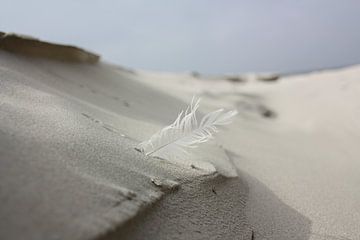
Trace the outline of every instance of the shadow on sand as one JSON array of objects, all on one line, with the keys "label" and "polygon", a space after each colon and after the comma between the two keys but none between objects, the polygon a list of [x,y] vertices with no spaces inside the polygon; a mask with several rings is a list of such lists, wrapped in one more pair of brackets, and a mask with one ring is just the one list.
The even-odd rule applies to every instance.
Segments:
[{"label": "shadow on sand", "polygon": [[[293,240],[306,240],[310,238],[311,232],[311,220],[306,217],[291,207],[286,204],[281,200],[264,184],[256,178],[237,168],[238,175],[245,181],[246,181],[249,189],[246,207],[246,212],[247,220],[254,232],[254,239]],[[242,159],[240,155],[225,149],[227,155],[235,167],[236,167],[235,161]]]},{"label": "shadow on sand", "polygon": [[[161,200],[150,206],[127,223],[102,237],[97,240],[112,239],[245,239],[249,240],[256,239],[292,240],[290,239],[303,240],[309,239],[311,232],[311,221],[307,218],[281,201],[271,190],[255,178],[242,171],[238,170],[239,177],[229,178],[219,176],[200,179],[183,183],[177,191],[164,196]],[[226,151],[228,155],[233,161],[240,157],[231,152]]]}]

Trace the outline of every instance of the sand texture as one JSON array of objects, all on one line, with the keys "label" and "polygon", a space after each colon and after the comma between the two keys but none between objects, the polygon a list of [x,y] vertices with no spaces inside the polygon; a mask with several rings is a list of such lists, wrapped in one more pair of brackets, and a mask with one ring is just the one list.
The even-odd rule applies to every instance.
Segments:
[{"label": "sand texture", "polygon": [[[267,80],[254,77],[239,81],[186,74],[160,73],[128,69],[97,61],[74,61],[0,49],[0,239],[266,239],[282,240],[295,239],[331,240],[360,239],[360,159],[360,126],[360,70],[359,66]],[[236,109],[240,112],[232,124],[224,127],[215,140],[196,149],[182,159],[163,159],[148,157],[135,149],[138,143],[149,138],[154,132],[171,123],[194,95],[202,97],[201,114],[219,108]]]}]

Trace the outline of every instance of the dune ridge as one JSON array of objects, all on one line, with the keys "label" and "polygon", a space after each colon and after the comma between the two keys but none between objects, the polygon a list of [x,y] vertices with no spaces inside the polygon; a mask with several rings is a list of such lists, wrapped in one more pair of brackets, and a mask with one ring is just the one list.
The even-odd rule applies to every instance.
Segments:
[{"label": "dune ridge", "polygon": [[54,60],[69,62],[89,63],[93,64],[99,62],[100,56],[96,54],[89,52],[77,47],[68,45],[58,44],[42,41],[38,39],[28,36],[20,35],[12,33],[8,33],[0,32],[0,49],[10,52],[26,56],[42,58],[46,58]]},{"label": "dune ridge", "polygon": [[[222,178],[221,173],[232,175],[232,167],[226,165],[217,172],[213,164],[208,163],[206,155],[195,159],[188,159],[172,162],[147,157],[135,150],[135,146],[174,117],[179,109],[187,104],[179,100],[166,95],[137,81],[134,73],[101,63],[95,65],[77,64],[16,55],[0,51],[0,63],[1,91],[0,89],[1,123],[1,200],[8,199],[1,207],[1,216],[8,216],[2,219],[0,235],[15,239],[25,235],[28,239],[51,238],[61,238],[86,239],[99,237],[110,232],[138,214],[142,210],[161,199],[164,194],[172,194],[187,184],[194,183],[203,178],[210,179]],[[211,158],[221,162],[225,155],[219,147],[213,146]],[[160,104],[155,108],[156,101],[162,102],[165,98],[168,104]],[[142,96],[148,96],[151,102]],[[14,196],[13,191],[19,192]]]},{"label": "dune ridge", "polygon": [[[102,62],[74,61],[24,53],[0,50],[0,216],[0,238],[17,239],[85,239],[166,239],[311,239],[359,239],[360,233],[356,227],[360,219],[358,183],[359,179],[358,143],[360,132],[357,121],[359,117],[360,66],[346,68],[284,77],[271,82],[255,80],[244,82],[230,81],[220,77],[216,80],[188,73],[180,74],[132,70]],[[203,98],[200,111],[208,112],[219,108],[236,109],[240,112],[233,124],[225,127],[217,136],[217,140],[193,150],[191,156],[180,159],[149,158],[135,149],[136,145],[175,119],[180,110],[185,108],[193,95]],[[39,47],[48,52],[47,46],[40,43]],[[32,40],[23,43],[32,47]]]}]

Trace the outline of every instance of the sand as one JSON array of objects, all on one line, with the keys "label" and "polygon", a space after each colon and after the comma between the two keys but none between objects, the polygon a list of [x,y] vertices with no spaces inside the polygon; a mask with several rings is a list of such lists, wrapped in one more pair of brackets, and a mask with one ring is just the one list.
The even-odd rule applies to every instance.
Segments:
[{"label": "sand", "polygon": [[[213,78],[188,74],[161,73],[128,69],[102,62],[88,61],[75,56],[76,60],[52,58],[53,54],[37,56],[2,48],[0,55],[0,239],[281,239],[360,239],[360,194],[357,190],[360,182],[359,142],[360,92],[360,66],[284,77],[274,81],[258,81],[256,75],[239,82],[229,81],[221,77]],[[200,147],[182,159],[161,159],[148,157],[135,150],[137,144],[174,120],[180,110],[184,108],[194,94],[202,98],[200,111],[205,112],[222,107],[239,110],[239,114],[232,124],[222,129],[214,141]],[[57,51],[57,45],[51,45],[50,51]]]},{"label": "sand", "polygon": [[[360,135],[358,120],[360,116],[360,94],[360,66],[354,66],[345,69],[325,71],[286,77],[276,82],[265,83],[257,81],[250,81],[245,84],[221,83],[209,84],[205,81],[173,76],[171,83],[165,77],[154,83],[155,76],[148,81],[143,77],[143,81],[164,90],[170,88],[180,97],[196,94],[202,97],[210,110],[221,106],[236,107],[240,113],[238,120],[231,126],[231,131],[223,131],[217,139],[222,145],[242,177],[249,184],[249,194],[247,204],[247,218],[255,232],[255,236],[262,239],[360,239],[359,224],[360,216],[359,193],[356,189],[360,181],[358,172],[360,168],[358,143]],[[265,109],[273,114],[264,115]]]}]

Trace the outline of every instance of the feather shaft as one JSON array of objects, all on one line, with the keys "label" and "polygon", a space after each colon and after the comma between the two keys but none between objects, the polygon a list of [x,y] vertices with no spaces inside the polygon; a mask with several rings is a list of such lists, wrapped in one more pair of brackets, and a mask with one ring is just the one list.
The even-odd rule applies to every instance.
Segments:
[{"label": "feather shaft", "polygon": [[170,157],[172,156],[186,153],[185,148],[195,148],[199,144],[206,142],[213,138],[214,133],[218,132],[217,126],[229,124],[231,120],[237,113],[237,111],[233,111],[225,112],[221,109],[208,113],[202,118],[200,122],[197,120],[196,113],[199,107],[200,99],[193,97],[190,106],[188,106],[185,112],[181,111],[173,123],[165,127],[150,137],[150,139],[139,144],[138,147],[147,155],[155,155],[159,157]]}]

